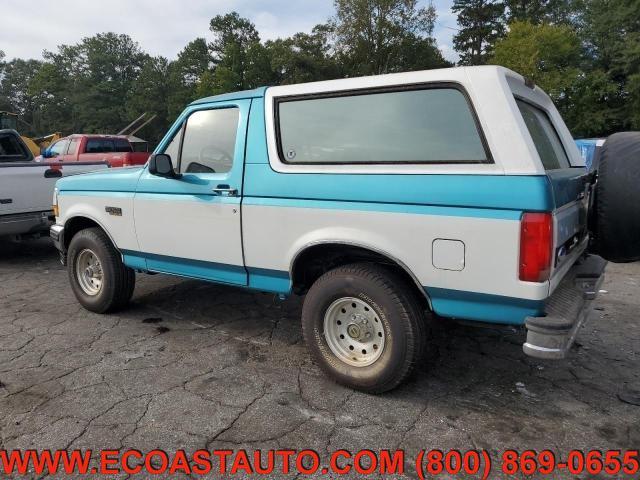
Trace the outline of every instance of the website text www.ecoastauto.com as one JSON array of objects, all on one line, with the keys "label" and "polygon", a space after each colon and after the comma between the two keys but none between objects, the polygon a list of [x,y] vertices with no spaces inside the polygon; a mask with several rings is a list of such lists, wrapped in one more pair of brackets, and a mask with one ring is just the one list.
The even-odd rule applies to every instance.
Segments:
[{"label": "website text www.ecoastauto.com", "polygon": [[103,450],[96,452],[89,450],[0,450],[0,473],[26,476],[55,474],[108,475],[124,474],[133,475],[178,475],[221,477],[229,476],[302,475],[354,476],[417,475],[421,479],[437,477],[461,476],[486,479],[491,477],[493,473],[510,476],[552,476],[563,471],[571,475],[636,476],[640,471],[640,458],[638,450],[572,450],[561,456],[551,450],[506,450],[497,454],[484,450],[420,450],[411,455],[402,450],[360,450],[356,452],[336,450],[324,456],[313,450],[198,450],[190,453],[183,450],[169,453],[159,449],[145,452],[134,449],[121,450]]}]

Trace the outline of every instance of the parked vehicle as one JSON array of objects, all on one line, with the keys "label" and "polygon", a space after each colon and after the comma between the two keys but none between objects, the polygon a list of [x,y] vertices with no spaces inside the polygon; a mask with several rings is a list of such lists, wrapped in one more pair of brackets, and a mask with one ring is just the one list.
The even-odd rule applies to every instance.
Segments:
[{"label": "parked vehicle", "polygon": [[37,163],[33,161],[33,155],[18,133],[14,130],[0,130],[0,237],[12,236],[35,235],[47,232],[53,222],[54,214],[51,200],[56,180],[64,175],[75,174],[107,167],[106,162],[97,162],[62,166],[45,163]]},{"label": "parked vehicle", "polygon": [[596,139],[579,139],[575,140],[576,145],[577,145],[582,158],[585,162],[587,169],[590,169],[598,152],[605,142],[605,138],[600,138]]},{"label": "parked vehicle", "polygon": [[[41,150],[47,147],[52,143],[61,138],[60,132],[55,132],[53,133],[39,137],[30,137],[23,135],[20,135],[24,143],[31,152],[34,157],[40,154]],[[18,114],[5,111],[0,111],[0,129],[7,129],[18,130]]]},{"label": "parked vehicle", "polygon": [[[287,295],[306,294],[302,315],[303,335],[317,363],[336,381],[364,391],[381,392],[395,387],[406,378],[425,352],[433,316],[519,326],[528,329],[524,352],[539,358],[564,358],[603,279],[604,259],[587,253],[590,236],[587,223],[596,175],[586,170],[574,141],[548,95],[516,73],[497,67],[470,67],[407,73],[264,88],[200,99],[186,108],[143,168],[104,172],[59,180],[55,202],[60,212],[50,233],[68,266],[71,287],[82,306],[97,313],[123,309],[133,294],[136,271],[164,273]],[[610,174],[598,180],[598,199],[610,201],[610,211],[594,208],[598,252],[624,261],[639,257],[638,217],[639,193],[635,187],[621,186],[634,206],[617,215],[610,189],[620,178]],[[638,158],[626,162],[624,167],[639,173]],[[603,160],[619,166],[619,156],[603,154]],[[621,234],[614,238],[608,233],[616,228]]]},{"label": "parked vehicle", "polygon": [[39,161],[45,160],[63,162],[83,162],[106,161],[113,168],[140,165],[144,165],[148,159],[149,155],[148,151],[135,151],[127,136],[99,135],[85,135],[75,134],[68,137],[63,138],[54,143],[44,151]]}]

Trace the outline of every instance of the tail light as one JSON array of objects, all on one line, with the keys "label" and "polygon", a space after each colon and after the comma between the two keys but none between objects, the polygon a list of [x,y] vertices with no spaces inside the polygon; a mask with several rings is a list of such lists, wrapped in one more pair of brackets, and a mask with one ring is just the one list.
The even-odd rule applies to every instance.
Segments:
[{"label": "tail light", "polygon": [[553,247],[553,216],[549,213],[524,213],[521,219],[520,252],[519,267],[519,277],[521,281],[538,282],[544,282],[548,280],[550,276]]}]

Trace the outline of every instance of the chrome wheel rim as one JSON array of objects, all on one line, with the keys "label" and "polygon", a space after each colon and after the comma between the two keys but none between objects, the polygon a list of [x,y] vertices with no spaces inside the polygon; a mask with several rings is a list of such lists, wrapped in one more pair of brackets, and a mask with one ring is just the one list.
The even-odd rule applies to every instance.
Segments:
[{"label": "chrome wheel rim", "polygon": [[76,277],[81,288],[86,295],[95,296],[100,292],[103,284],[103,271],[101,263],[96,254],[91,249],[84,249],[78,254],[75,267],[76,273]]},{"label": "chrome wheel rim", "polygon": [[386,336],[381,320],[371,305],[357,298],[351,297],[343,297],[333,302],[326,311],[324,318],[324,334],[326,342],[333,353],[342,361],[352,366],[363,367],[373,364],[381,355],[384,349]]}]

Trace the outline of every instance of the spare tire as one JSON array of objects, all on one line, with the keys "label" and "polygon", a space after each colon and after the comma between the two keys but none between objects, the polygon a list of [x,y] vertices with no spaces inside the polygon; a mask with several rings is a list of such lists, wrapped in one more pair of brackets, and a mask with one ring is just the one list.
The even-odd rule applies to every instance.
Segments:
[{"label": "spare tire", "polygon": [[593,250],[610,262],[622,263],[640,260],[640,132],[623,132],[614,134],[608,137],[601,149],[599,162],[591,229],[593,238]]}]

